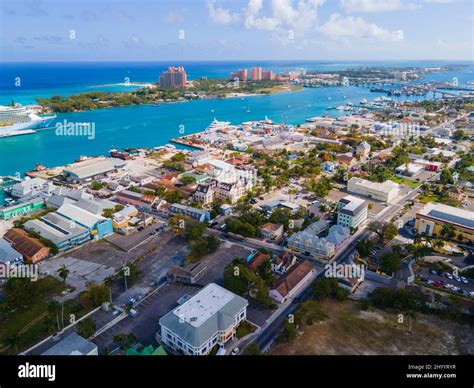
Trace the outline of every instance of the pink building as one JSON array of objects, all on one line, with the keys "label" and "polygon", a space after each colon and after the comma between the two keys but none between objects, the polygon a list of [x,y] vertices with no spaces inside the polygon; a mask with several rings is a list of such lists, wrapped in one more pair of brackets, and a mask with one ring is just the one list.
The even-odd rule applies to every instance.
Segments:
[{"label": "pink building", "polygon": [[170,88],[185,87],[187,80],[187,76],[184,67],[169,67],[168,71],[163,72],[160,78],[160,86],[164,88]]},{"label": "pink building", "polygon": [[269,71],[263,71],[262,74],[262,79],[265,80],[274,80],[274,76],[272,70],[267,70]]},{"label": "pink building", "polygon": [[251,80],[254,81],[259,81],[263,79],[263,72],[261,67],[253,67],[251,71]]},{"label": "pink building", "polygon": [[239,71],[238,69],[237,75],[240,81],[247,81],[248,77],[248,70],[246,69],[240,69]]}]

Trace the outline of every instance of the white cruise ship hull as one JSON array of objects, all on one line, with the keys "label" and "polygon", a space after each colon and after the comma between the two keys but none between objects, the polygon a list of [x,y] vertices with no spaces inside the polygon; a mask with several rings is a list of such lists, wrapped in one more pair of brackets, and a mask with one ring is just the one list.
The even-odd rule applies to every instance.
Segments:
[{"label": "white cruise ship hull", "polygon": [[0,137],[19,135],[21,131],[26,131],[29,133],[33,133],[37,129],[46,128],[56,116],[51,117],[41,118],[38,120],[33,120],[28,122],[24,122],[14,123],[10,125],[6,125],[4,126],[0,125]]}]

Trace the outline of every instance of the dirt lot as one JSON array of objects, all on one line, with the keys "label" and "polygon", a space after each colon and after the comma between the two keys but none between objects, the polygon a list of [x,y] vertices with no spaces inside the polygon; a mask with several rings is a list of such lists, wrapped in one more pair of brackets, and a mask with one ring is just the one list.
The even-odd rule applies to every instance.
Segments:
[{"label": "dirt lot", "polygon": [[474,338],[471,327],[450,321],[445,321],[433,316],[418,314],[416,320],[413,324],[413,334],[408,334],[408,319],[403,324],[397,323],[397,316],[377,309],[371,309],[367,311],[361,311],[356,302],[351,301],[339,302],[328,301],[321,303],[322,311],[329,316],[325,321],[313,324],[313,326],[304,328],[297,339],[291,343],[275,345],[269,353],[273,355],[419,355],[441,355],[474,354]]}]

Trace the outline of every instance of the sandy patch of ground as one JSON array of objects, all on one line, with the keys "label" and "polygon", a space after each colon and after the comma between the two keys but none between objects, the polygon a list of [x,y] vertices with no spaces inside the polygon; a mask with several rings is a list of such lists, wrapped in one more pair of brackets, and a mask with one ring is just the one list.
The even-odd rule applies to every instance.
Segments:
[{"label": "sandy patch of ground", "polygon": [[340,302],[326,301],[321,304],[322,311],[329,316],[325,321],[301,329],[299,337],[294,342],[275,345],[268,353],[274,355],[437,355],[460,354],[474,354],[474,339],[472,327],[454,322],[442,320],[434,316],[418,314],[416,320],[413,324],[413,334],[408,333],[409,322],[407,318],[403,323],[399,323],[397,314],[375,309],[367,311],[361,311],[357,302],[351,301]]}]

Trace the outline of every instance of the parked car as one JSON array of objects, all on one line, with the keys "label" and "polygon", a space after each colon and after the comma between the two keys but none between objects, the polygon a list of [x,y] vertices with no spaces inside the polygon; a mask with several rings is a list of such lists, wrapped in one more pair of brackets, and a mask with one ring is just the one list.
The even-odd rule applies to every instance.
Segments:
[{"label": "parked car", "polygon": [[437,275],[437,271],[433,269],[430,269],[429,272],[431,275]]},{"label": "parked car", "polygon": [[452,274],[448,273],[444,273],[444,276],[449,279],[452,280],[453,280],[453,278]]},{"label": "parked car", "polygon": [[461,282],[461,280],[459,276],[455,275],[453,275],[454,279],[458,282]]},{"label": "parked car", "polygon": [[433,283],[434,286],[438,287],[442,287],[446,284],[442,281],[437,281]]},{"label": "parked car", "polygon": [[237,347],[233,349],[231,353],[231,355],[237,355],[240,351],[241,350]]},{"label": "parked car", "polygon": [[468,282],[467,278],[466,278],[462,276],[460,276],[461,281],[465,284],[468,284]]}]

